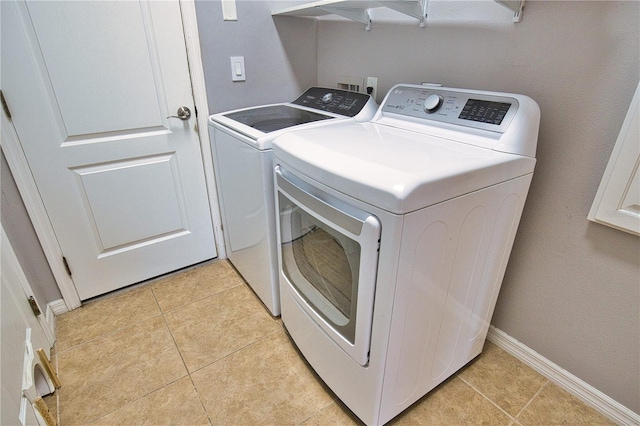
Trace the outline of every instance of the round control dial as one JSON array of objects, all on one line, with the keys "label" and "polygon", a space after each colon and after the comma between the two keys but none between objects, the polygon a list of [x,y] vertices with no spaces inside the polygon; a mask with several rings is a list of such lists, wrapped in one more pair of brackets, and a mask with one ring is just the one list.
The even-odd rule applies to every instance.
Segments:
[{"label": "round control dial", "polygon": [[426,113],[431,113],[435,112],[442,106],[444,98],[440,95],[436,94],[432,94],[425,99],[423,108]]},{"label": "round control dial", "polygon": [[322,98],[322,102],[326,104],[331,102],[333,99],[333,93],[326,93]]}]

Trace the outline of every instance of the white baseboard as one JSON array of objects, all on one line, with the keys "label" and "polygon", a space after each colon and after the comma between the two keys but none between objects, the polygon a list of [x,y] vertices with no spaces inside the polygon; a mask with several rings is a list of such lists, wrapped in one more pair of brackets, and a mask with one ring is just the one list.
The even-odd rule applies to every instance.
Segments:
[{"label": "white baseboard", "polygon": [[45,319],[50,329],[54,344],[57,337],[56,330],[56,316],[68,312],[68,308],[63,299],[58,299],[47,304],[46,311]]},{"label": "white baseboard", "polygon": [[593,387],[531,349],[525,345],[494,326],[490,326],[487,339],[532,368],[545,377],[598,411],[613,421],[621,425],[640,425],[640,414],[634,412]]},{"label": "white baseboard", "polygon": [[51,308],[53,314],[56,315],[60,315],[69,311],[63,299],[59,299],[49,303],[47,306]]},{"label": "white baseboard", "polygon": [[49,331],[51,335],[51,340],[52,340],[51,344],[55,343],[56,339],[56,322],[55,313],[50,302],[46,307],[45,317],[45,321],[48,327]]},{"label": "white baseboard", "polygon": [[45,319],[51,333],[53,340],[52,344],[56,341],[57,336],[56,331],[56,315],[59,315],[68,312],[68,309],[63,299],[58,299],[47,304],[46,311]]}]

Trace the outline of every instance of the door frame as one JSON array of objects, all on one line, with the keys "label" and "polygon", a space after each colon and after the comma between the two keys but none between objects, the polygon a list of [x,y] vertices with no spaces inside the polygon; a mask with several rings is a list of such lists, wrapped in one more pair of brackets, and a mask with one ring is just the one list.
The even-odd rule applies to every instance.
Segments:
[{"label": "door frame", "polygon": [[[2,225],[0,223],[0,238],[2,249],[2,272],[3,278],[6,278],[15,286],[12,290],[19,294],[13,294],[18,299],[22,297],[26,299],[30,296],[34,296],[30,283],[28,280]],[[49,347],[43,348],[48,355],[56,340],[56,334],[55,325],[51,319],[47,317],[44,309],[39,306],[41,313],[33,316],[39,325]],[[24,314],[30,316],[30,311]],[[40,345],[45,342],[40,342]],[[35,322],[32,326],[34,328]]]},{"label": "door frame", "polygon": [[[2,148],[27,211],[68,310],[72,310],[81,306],[81,301],[72,278],[68,274],[62,259],[62,252],[31,172],[17,134],[8,117],[2,112]],[[210,211],[213,225],[215,242],[219,260],[226,258],[222,229],[220,209],[217,196],[212,154],[208,131],[208,119],[209,113],[196,16],[195,0],[179,0],[182,22],[194,104],[198,112],[196,120],[206,182]]]}]

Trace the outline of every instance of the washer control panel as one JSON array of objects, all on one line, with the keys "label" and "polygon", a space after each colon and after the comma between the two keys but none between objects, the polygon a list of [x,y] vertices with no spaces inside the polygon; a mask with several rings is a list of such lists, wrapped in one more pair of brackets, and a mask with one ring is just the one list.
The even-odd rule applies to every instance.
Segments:
[{"label": "washer control panel", "polygon": [[382,112],[397,114],[422,119],[504,133],[518,108],[518,101],[514,98],[460,91],[447,90],[447,88],[398,86],[389,92],[382,107]]},{"label": "washer control panel", "polygon": [[323,111],[325,111],[350,117],[356,116],[365,106],[371,98],[369,95],[361,93],[342,90],[317,87],[311,87],[295,100],[291,103]]}]

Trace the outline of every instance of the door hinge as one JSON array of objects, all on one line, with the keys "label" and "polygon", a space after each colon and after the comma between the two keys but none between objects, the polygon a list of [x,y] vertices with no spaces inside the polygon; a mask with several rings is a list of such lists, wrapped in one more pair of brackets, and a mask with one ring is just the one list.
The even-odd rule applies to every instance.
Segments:
[{"label": "door hinge", "polygon": [[5,113],[10,120],[12,117],[2,90],[0,90],[0,102],[2,105],[3,110],[4,108]]},{"label": "door hinge", "polygon": [[41,313],[41,312],[34,297],[32,296],[31,295],[28,299],[28,301],[33,312],[35,316],[39,316]]},{"label": "door hinge", "polygon": [[63,255],[62,260],[67,273],[71,278],[72,274],[70,267],[66,258]]}]

